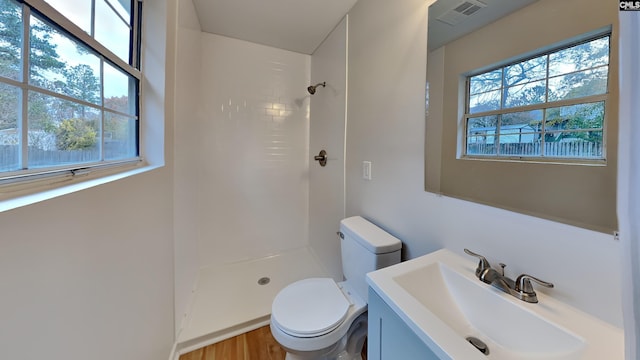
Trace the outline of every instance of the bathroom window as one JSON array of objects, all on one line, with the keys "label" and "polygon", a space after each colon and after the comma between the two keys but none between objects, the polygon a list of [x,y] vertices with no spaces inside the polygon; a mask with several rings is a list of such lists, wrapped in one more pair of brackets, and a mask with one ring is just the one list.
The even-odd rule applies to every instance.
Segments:
[{"label": "bathroom window", "polygon": [[18,182],[32,178],[59,174],[71,176],[101,168],[139,161],[139,112],[138,99],[140,78],[139,55],[141,4],[138,0],[0,0],[0,183]]},{"label": "bathroom window", "polygon": [[564,160],[591,163],[605,160],[605,116],[608,90],[610,33],[531,56],[466,78],[466,110],[464,116],[464,156],[468,158],[483,158],[527,160]]}]

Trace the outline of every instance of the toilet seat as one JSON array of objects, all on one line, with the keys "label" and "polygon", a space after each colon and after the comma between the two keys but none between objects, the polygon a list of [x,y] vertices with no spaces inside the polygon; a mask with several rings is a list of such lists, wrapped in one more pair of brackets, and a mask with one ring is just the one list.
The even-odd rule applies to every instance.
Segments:
[{"label": "toilet seat", "polygon": [[305,338],[321,336],[332,331],[341,325],[346,319],[351,304],[332,278],[309,278],[290,284],[277,294],[272,305],[272,321],[284,332],[292,336]]}]

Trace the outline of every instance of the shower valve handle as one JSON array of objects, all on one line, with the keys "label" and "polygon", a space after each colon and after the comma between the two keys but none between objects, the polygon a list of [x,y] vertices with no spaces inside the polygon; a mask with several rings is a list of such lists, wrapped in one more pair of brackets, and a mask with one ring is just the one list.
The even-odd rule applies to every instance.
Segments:
[{"label": "shower valve handle", "polygon": [[319,154],[319,155],[314,156],[314,160],[318,161],[319,163],[322,167],[326,166],[327,160],[327,154],[325,150],[321,150]]}]

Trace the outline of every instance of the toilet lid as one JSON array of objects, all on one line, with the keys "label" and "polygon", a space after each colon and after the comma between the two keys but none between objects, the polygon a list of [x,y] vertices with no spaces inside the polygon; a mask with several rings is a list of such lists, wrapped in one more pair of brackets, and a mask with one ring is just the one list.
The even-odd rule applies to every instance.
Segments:
[{"label": "toilet lid", "polygon": [[272,317],[282,330],[293,335],[319,335],[331,331],[343,322],[346,317],[350,304],[333,279],[329,278],[310,278],[290,284],[278,293],[272,305]]}]

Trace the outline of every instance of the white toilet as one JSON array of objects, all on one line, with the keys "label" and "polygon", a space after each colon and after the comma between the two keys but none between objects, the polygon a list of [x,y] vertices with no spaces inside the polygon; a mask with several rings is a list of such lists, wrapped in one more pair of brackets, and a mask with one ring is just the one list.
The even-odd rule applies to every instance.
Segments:
[{"label": "white toilet", "polygon": [[341,220],[340,228],[342,263],[345,281],[337,283],[331,278],[312,278],[298,281],[287,286],[277,294],[273,302],[270,326],[273,336],[287,352],[286,360],[308,359],[323,360],[361,360],[361,352],[367,331],[367,294],[366,273],[400,262],[401,241],[361,217],[356,216]]}]

